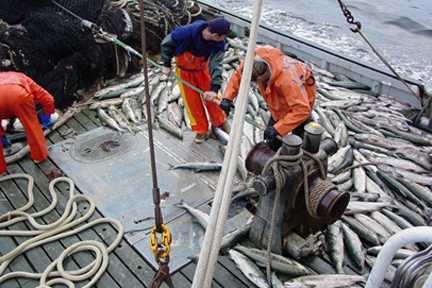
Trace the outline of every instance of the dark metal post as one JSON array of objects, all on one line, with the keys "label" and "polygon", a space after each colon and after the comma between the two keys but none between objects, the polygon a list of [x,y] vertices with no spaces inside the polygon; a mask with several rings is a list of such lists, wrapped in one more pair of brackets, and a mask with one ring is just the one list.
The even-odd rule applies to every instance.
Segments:
[{"label": "dark metal post", "polygon": [[143,56],[142,60],[145,85],[145,90],[146,107],[148,118],[148,127],[149,143],[150,161],[152,173],[152,177],[153,189],[152,188],[155,216],[155,220],[156,230],[158,233],[162,233],[163,218],[160,206],[160,190],[158,186],[158,183],[156,167],[155,154],[154,149],[153,134],[151,118],[151,104],[149,92],[148,69],[147,57],[146,48],[146,37],[144,15],[144,1],[140,0],[140,25],[141,33],[142,55]]}]

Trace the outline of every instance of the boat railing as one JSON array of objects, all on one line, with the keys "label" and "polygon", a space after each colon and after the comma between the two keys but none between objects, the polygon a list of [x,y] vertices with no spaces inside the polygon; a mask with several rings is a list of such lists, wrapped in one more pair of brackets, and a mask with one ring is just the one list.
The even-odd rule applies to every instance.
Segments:
[{"label": "boat railing", "polygon": [[[425,95],[425,86],[421,81],[403,78],[414,90],[418,94],[415,98],[406,87],[391,73],[383,68],[380,68],[349,56],[342,55],[335,51],[320,45],[284,32],[278,31],[264,24],[261,23],[258,36],[258,42],[262,42],[279,48],[285,52],[290,54],[294,54],[299,58],[305,61],[313,63],[321,68],[334,73],[339,73],[345,75],[353,80],[370,87],[372,92],[377,95],[391,96],[408,103],[418,108],[421,107],[421,100]],[[197,0],[203,8],[206,13],[223,16],[232,23],[232,30],[240,37],[247,36],[251,20],[222,8],[218,7],[206,0]]]}]

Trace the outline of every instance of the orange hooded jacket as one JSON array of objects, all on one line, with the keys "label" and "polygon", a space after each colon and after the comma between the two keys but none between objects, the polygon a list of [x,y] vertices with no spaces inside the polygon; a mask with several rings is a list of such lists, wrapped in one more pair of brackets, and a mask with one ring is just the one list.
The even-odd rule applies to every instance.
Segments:
[{"label": "orange hooded jacket", "polygon": [[[270,46],[262,46],[255,49],[256,55],[266,62],[270,67],[271,73],[271,77],[266,85],[258,82],[258,87],[260,92],[267,104],[273,118],[276,122],[274,127],[280,135],[284,136],[296,128],[308,118],[312,111],[315,100],[316,88],[311,69],[303,63],[285,55],[281,50]],[[240,85],[243,63],[241,64],[233,74],[225,90],[224,97],[232,101],[236,98]]]}]

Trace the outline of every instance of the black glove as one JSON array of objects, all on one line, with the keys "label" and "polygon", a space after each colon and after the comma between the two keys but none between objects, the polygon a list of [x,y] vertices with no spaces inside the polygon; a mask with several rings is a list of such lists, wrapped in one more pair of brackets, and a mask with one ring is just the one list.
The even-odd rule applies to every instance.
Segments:
[{"label": "black glove", "polygon": [[226,116],[229,116],[230,111],[234,106],[232,101],[228,99],[224,98],[223,98],[219,105],[221,109],[225,112]]},{"label": "black glove", "polygon": [[267,126],[265,130],[264,131],[264,140],[268,141],[266,142],[277,140],[277,136],[279,135],[278,131],[272,126]]}]

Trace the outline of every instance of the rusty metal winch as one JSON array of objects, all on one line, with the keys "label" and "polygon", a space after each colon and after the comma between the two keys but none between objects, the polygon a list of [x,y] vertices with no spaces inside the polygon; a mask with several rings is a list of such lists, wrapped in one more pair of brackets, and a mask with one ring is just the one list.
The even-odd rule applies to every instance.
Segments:
[{"label": "rusty metal winch", "polygon": [[[340,192],[327,178],[327,159],[337,151],[337,145],[332,139],[328,138],[321,140],[323,129],[319,124],[312,122],[305,127],[304,139],[292,134],[284,137],[282,146],[278,152],[273,152],[266,143],[262,142],[257,144],[249,153],[246,160],[246,169],[256,175],[254,179],[254,188],[260,195],[260,200],[258,204],[255,220],[250,232],[250,238],[258,247],[266,248],[270,238],[272,239],[272,251],[281,254],[283,237],[294,231],[305,237],[317,231],[322,230],[328,225],[334,222],[342,216],[349,202],[350,196],[347,192]],[[277,205],[276,212],[273,218],[273,238],[269,237],[272,219],[273,205]]]}]

